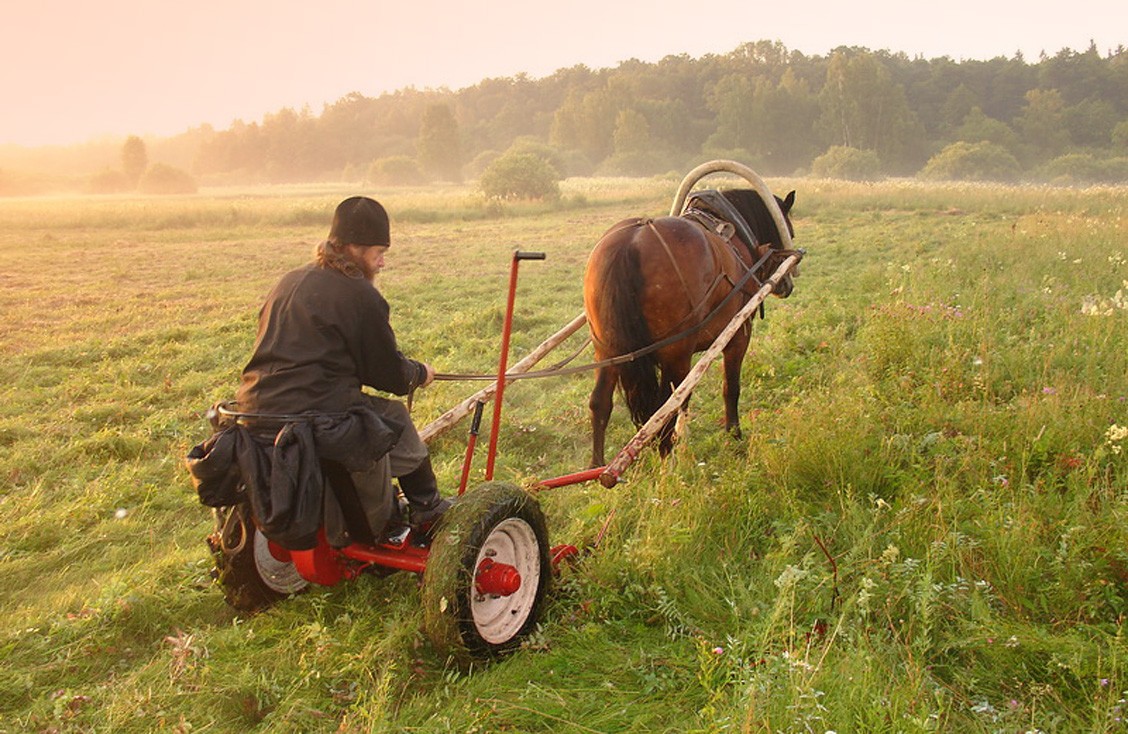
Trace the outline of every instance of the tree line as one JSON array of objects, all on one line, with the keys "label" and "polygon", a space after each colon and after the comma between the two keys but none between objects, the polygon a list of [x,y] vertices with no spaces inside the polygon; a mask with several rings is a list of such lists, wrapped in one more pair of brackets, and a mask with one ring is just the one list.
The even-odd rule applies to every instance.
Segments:
[{"label": "tree line", "polygon": [[959,178],[1056,178],[1066,180],[1128,180],[1128,55],[1123,46],[1103,54],[1093,45],[1082,51],[1065,49],[1029,63],[1021,54],[984,60],[928,59],[857,47],[840,47],[824,55],[806,55],[773,41],[756,41],[722,55],[671,55],[654,63],[628,60],[613,68],[569,67],[537,80],[524,75],[487,79],[463,89],[404,89],[372,97],[353,92],[315,113],[286,107],[253,122],[238,121],[221,131],[204,124],[177,137],[151,143],[151,150],[166,150],[203,183],[283,182],[340,179],[395,183],[476,178],[498,157],[516,146],[548,157],[561,175],[647,175],[683,170],[706,157],[736,158],[767,175],[815,174],[869,177],[932,174]]}]

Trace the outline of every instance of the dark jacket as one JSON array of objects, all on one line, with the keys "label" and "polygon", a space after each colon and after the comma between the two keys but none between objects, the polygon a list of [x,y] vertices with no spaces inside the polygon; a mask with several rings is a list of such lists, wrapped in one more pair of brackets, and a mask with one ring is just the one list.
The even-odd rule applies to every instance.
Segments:
[{"label": "dark jacket", "polygon": [[389,322],[390,306],[370,281],[310,264],[286,274],[270,293],[260,313],[258,332],[252,357],[244,369],[236,400],[241,411],[290,414],[341,411],[362,401],[361,385],[403,396],[425,380],[426,370],[420,362],[406,358],[397,348],[396,338]]},{"label": "dark jacket", "polygon": [[[336,462],[352,473],[364,472],[393,447],[404,427],[390,421],[369,406],[358,404],[342,415],[324,415],[283,423],[271,442],[270,433],[229,421],[206,441],[189,451],[187,463],[202,504],[214,507],[230,506],[249,499],[256,524],[266,537],[286,548],[297,550],[313,548],[317,543],[317,533],[322,524],[326,485],[320,462],[324,460]],[[336,493],[356,490],[351,486],[329,488]]]}]

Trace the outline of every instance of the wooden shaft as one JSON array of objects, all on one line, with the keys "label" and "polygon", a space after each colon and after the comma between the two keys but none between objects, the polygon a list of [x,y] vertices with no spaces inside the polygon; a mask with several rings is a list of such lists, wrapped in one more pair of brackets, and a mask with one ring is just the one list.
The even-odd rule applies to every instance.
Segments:
[{"label": "wooden shaft", "polygon": [[602,485],[609,488],[614,486],[623,472],[634,460],[645,446],[652,441],[671,416],[679,410],[712,362],[728,344],[736,333],[753,314],[778,283],[799,261],[800,255],[791,255],[782,263],[768,280],[734,317],[700,358],[680,385],[676,387],[670,397],[651,417],[608,465],[599,478]]},{"label": "wooden shaft", "polygon": [[[477,392],[446,412],[419,431],[420,436],[424,442],[428,442],[449,430],[473,411],[478,402],[491,400],[497,389],[497,382],[495,381],[488,386]],[[542,343],[508,370],[508,374],[516,374],[527,372],[549,353],[586,324],[586,315],[581,313],[569,323]]]}]

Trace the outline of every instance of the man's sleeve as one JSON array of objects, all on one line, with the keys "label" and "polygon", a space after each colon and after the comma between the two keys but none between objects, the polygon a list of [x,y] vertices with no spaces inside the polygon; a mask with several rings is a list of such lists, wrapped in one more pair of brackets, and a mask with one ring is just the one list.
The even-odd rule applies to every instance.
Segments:
[{"label": "man's sleeve", "polygon": [[395,335],[390,324],[390,308],[385,299],[373,288],[370,297],[364,299],[354,326],[356,348],[354,354],[362,384],[398,395],[405,395],[426,379],[426,369],[420,362],[407,358],[398,350]]}]

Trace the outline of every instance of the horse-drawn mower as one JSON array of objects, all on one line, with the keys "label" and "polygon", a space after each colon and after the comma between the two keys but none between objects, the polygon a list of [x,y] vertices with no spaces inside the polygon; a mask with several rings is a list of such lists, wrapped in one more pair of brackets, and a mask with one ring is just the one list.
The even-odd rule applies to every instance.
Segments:
[{"label": "horse-drawn mower", "polygon": [[[535,626],[556,566],[578,551],[571,545],[550,546],[547,526],[535,494],[551,489],[598,480],[603,486],[612,488],[643,448],[665,432],[710,364],[725,350],[767,298],[784,283],[789,292],[791,275],[803,254],[791,247],[790,225],[780,204],[757,175],[746,167],[730,161],[712,161],[690,171],[678,189],[669,217],[682,217],[692,188],[705,176],[722,171],[746,178],[765,203],[772,225],[771,239],[750,231],[746,222],[726,228],[725,212],[708,214],[713,239],[748,241],[753,236],[772,246],[757,260],[750,242],[739,279],[718,275],[713,290],[721,291],[717,304],[689,303],[704,328],[682,320],[677,329],[625,352],[604,354],[596,363],[575,368],[534,371],[535,364],[590,321],[583,312],[511,367],[507,364],[518,272],[521,262],[544,259],[544,253],[517,252],[513,254],[498,368],[490,383],[419,431],[427,442],[471,416],[471,425],[457,499],[435,528],[425,533],[404,523],[387,527],[376,542],[332,547],[322,532],[314,548],[296,550],[283,547],[260,531],[247,497],[215,507],[216,530],[207,539],[216,560],[216,576],[228,603],[243,611],[255,611],[313,584],[331,586],[369,572],[406,571],[421,575],[425,631],[437,647],[461,657],[488,657],[514,649]],[[542,479],[523,487],[493,479],[505,386],[515,380],[557,375],[588,369],[612,370],[691,340],[700,343],[702,330],[711,336],[696,364],[662,395],[665,401],[636,421],[640,429],[610,462],[567,475]],[[466,490],[484,406],[494,403],[483,484]],[[214,426],[235,424],[244,418],[235,405],[219,404],[210,415]],[[596,400],[593,395],[593,423],[607,420],[595,415]],[[672,244],[658,234],[669,256]]]}]

